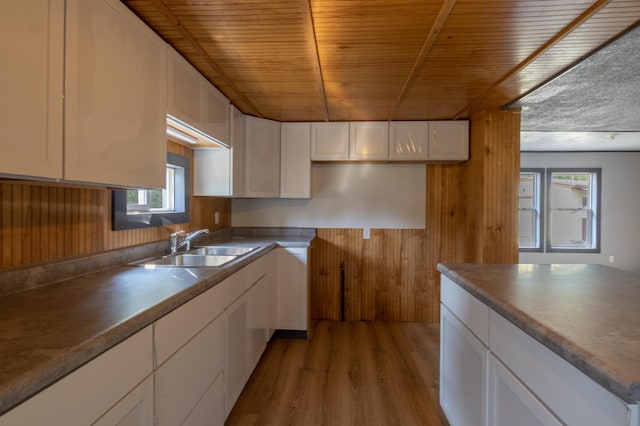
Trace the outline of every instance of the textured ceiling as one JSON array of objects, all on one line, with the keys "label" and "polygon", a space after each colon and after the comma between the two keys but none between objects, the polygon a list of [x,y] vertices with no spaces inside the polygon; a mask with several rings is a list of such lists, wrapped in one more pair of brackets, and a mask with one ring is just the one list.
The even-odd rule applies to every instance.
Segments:
[{"label": "textured ceiling", "polygon": [[513,104],[522,108],[521,119],[521,151],[640,151],[640,27],[637,27],[593,54],[563,74],[532,92]]}]

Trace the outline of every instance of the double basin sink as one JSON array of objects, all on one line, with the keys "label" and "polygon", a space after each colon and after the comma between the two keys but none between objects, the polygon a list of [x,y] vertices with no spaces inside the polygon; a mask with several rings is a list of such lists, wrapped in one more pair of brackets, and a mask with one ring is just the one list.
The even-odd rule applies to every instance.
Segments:
[{"label": "double basin sink", "polygon": [[200,246],[183,253],[161,256],[132,263],[133,266],[154,267],[219,267],[248,254],[257,249],[259,247],[243,247],[215,245],[209,245],[207,246]]}]

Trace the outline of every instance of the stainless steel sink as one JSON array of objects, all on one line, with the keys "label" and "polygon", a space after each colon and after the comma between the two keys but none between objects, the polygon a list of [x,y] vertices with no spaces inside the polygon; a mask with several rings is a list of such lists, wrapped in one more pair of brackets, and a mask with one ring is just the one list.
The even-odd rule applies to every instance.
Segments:
[{"label": "stainless steel sink", "polygon": [[208,246],[199,246],[189,251],[188,253],[208,255],[233,256],[241,256],[249,253],[259,247],[238,247],[230,246],[210,245]]},{"label": "stainless steel sink", "polygon": [[158,258],[148,259],[134,263],[132,264],[138,266],[151,267],[217,267],[222,266],[236,259],[239,256],[223,255],[210,255],[186,253],[184,254],[180,254],[160,257]]}]

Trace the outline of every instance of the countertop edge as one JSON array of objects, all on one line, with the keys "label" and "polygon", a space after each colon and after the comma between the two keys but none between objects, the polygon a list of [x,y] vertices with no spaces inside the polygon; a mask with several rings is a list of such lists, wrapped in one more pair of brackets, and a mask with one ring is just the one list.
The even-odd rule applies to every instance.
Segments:
[{"label": "countertop edge", "polygon": [[517,327],[546,347],[599,384],[627,403],[632,404],[640,402],[640,382],[630,383],[620,379],[616,374],[605,367],[590,353],[542,324],[535,319],[514,307],[508,303],[495,297],[479,288],[471,282],[457,273],[452,269],[457,264],[451,263],[438,263],[437,270],[511,322]]}]

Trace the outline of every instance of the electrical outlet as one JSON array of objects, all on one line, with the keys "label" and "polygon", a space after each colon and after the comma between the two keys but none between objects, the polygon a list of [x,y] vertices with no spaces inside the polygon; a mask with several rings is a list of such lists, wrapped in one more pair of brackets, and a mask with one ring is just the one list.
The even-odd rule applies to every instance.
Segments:
[{"label": "electrical outlet", "polygon": [[611,255],[609,257],[609,263],[615,263],[615,256]]},{"label": "electrical outlet", "polygon": [[216,223],[216,225],[220,223],[220,214],[217,210],[214,215],[215,225]]},{"label": "electrical outlet", "polygon": [[370,239],[370,228],[363,228],[363,239]]}]

